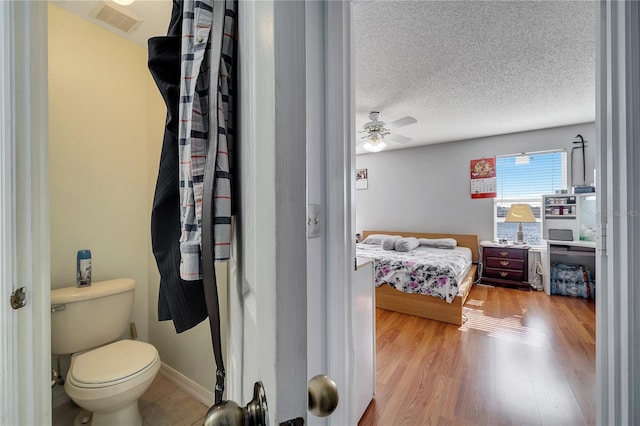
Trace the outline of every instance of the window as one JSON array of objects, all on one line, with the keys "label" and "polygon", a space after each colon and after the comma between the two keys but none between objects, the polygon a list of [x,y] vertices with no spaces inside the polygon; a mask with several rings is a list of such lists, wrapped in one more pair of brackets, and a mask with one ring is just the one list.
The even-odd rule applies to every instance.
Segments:
[{"label": "window", "polygon": [[524,238],[528,245],[538,245],[542,244],[541,213],[541,196],[545,194],[553,194],[556,190],[567,189],[567,182],[566,151],[550,151],[548,152],[528,153],[498,157],[496,159],[497,196],[494,200],[495,224],[494,230],[495,238],[515,241],[518,228],[518,223],[505,223],[504,220],[509,210],[511,204],[522,203],[530,205],[537,221],[536,223],[522,223]]}]

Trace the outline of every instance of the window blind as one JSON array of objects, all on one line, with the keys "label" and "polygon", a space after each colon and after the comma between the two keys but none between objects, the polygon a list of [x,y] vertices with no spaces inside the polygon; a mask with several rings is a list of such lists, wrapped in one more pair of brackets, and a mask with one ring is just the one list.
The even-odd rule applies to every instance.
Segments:
[{"label": "window blind", "polygon": [[[566,151],[561,150],[536,153],[528,153],[498,157],[496,159],[497,196],[495,202],[496,238],[500,239],[515,240],[516,227],[512,224],[503,223],[508,212],[511,204],[522,203],[530,205],[536,219],[540,220],[541,208],[541,196],[545,194],[553,194],[557,190],[567,188]],[[531,244],[539,244],[541,240],[541,230],[540,223],[526,224],[528,235],[527,241]]]},{"label": "window blind", "polygon": [[554,151],[549,152],[498,157],[496,161],[497,185],[497,198],[502,201],[509,201],[509,199],[539,198],[545,194],[552,194],[557,190],[566,188],[566,151]]}]

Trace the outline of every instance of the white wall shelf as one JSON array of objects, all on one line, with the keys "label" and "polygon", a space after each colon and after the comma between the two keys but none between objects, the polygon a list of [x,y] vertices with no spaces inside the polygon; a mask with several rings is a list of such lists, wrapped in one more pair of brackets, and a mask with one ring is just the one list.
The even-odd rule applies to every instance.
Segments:
[{"label": "white wall shelf", "polygon": [[[543,287],[546,294],[550,295],[550,277],[551,265],[557,262],[561,263],[585,265],[595,273],[595,242],[587,239],[595,238],[596,212],[596,193],[585,193],[583,194],[558,194],[544,195],[542,200],[543,216],[542,223],[543,237],[547,245],[543,282]],[[573,239],[569,241],[549,239],[549,229],[570,231]]]},{"label": "white wall shelf", "polygon": [[596,193],[585,193],[583,194],[559,194],[543,195],[542,204],[542,208],[544,213],[542,223],[543,239],[549,240],[549,229],[571,230],[573,241],[579,241],[581,237],[586,238],[586,234],[590,232],[589,230],[595,228]]}]

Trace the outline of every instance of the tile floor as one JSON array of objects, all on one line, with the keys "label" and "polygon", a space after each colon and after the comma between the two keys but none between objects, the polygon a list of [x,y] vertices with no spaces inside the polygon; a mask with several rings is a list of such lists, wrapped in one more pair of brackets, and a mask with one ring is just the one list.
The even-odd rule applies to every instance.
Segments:
[{"label": "tile floor", "polygon": [[[144,426],[201,426],[204,422],[204,416],[209,408],[193,398],[161,374],[158,374],[149,388],[139,400],[139,406]],[[75,416],[82,410],[70,400],[54,408],[52,413],[53,419],[52,426],[73,426]]]}]

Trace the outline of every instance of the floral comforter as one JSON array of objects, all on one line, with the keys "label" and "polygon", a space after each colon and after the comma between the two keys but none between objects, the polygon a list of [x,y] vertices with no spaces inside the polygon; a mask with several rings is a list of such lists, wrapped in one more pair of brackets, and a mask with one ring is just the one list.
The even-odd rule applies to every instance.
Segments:
[{"label": "floral comforter", "polygon": [[459,283],[467,273],[471,265],[471,252],[468,248],[460,247],[450,250],[423,247],[407,252],[399,252],[391,250],[383,250],[380,245],[365,244],[359,243],[357,247],[357,257],[374,258],[375,274],[375,285],[378,286],[387,283],[401,292],[423,294],[441,298],[451,303],[458,292]]}]

